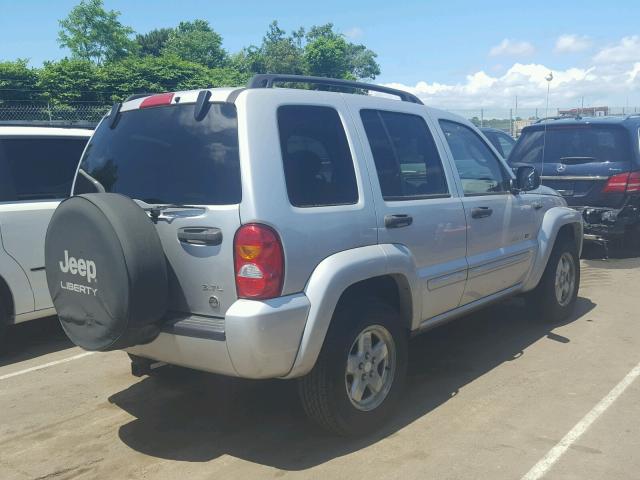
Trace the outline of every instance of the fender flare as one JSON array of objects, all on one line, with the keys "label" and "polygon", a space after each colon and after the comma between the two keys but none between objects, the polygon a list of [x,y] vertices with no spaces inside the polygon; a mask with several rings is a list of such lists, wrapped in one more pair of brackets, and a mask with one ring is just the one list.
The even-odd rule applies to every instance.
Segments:
[{"label": "fender flare", "polygon": [[408,249],[402,245],[388,244],[381,244],[355,248],[334,254],[326,258],[315,268],[308,281],[304,291],[310,302],[310,308],[300,344],[292,369],[284,378],[292,378],[301,376],[309,372],[314,366],[322,347],[336,307],[344,291],[352,285],[364,280],[385,275],[400,276],[404,277],[410,291],[412,305],[411,312],[411,327],[420,323],[421,298],[415,263]]},{"label": "fender flare", "polygon": [[582,250],[583,234],[583,224],[582,215],[577,211],[568,207],[553,207],[546,211],[537,237],[538,247],[537,254],[532,265],[531,272],[526,282],[523,287],[523,291],[528,291],[534,289],[538,284],[543,274],[558,234],[561,228],[567,225],[572,225],[578,249],[579,256]]}]

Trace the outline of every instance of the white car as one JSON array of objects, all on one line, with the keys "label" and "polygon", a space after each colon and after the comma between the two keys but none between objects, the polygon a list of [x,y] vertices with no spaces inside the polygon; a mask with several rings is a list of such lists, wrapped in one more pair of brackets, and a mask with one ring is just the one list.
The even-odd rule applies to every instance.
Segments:
[{"label": "white car", "polygon": [[44,268],[44,239],[51,215],[62,199],[68,196],[81,154],[92,133],[91,129],[38,126],[6,126],[0,124],[0,342],[6,326],[12,324],[53,315],[55,312],[47,286]]}]

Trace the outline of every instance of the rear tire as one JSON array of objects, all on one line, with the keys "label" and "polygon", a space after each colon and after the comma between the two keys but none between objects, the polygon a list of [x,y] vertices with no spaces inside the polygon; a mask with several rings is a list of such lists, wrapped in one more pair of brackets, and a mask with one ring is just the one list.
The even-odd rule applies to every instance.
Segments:
[{"label": "rear tire", "polygon": [[407,366],[407,332],[402,326],[398,312],[389,305],[376,299],[364,299],[338,307],[335,313],[322,350],[312,371],[298,381],[299,393],[305,411],[309,418],[324,429],[339,435],[362,435],[379,429],[392,412],[404,385]]},{"label": "rear tire", "polygon": [[541,321],[556,323],[567,319],[574,309],[580,284],[580,266],[577,247],[571,238],[558,238],[552,251],[541,279],[537,287],[527,295],[528,305],[536,314]]}]

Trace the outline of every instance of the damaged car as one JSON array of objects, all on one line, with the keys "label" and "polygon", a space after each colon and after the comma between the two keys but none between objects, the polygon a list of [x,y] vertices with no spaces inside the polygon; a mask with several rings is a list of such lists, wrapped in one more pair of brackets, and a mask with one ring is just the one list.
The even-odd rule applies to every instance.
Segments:
[{"label": "damaged car", "polygon": [[580,117],[544,119],[533,125],[525,127],[509,158],[510,165],[515,168],[523,165],[536,166],[540,173],[543,183],[561,193],[569,205],[583,214],[585,239],[616,248],[634,248],[640,244],[640,114],[618,117]]}]

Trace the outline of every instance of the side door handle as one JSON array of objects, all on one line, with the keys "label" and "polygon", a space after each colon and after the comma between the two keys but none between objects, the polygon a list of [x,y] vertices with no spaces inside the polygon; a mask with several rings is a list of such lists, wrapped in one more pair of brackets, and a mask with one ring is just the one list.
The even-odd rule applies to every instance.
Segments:
[{"label": "side door handle", "polygon": [[484,218],[488,217],[492,215],[493,211],[491,208],[487,207],[479,207],[473,209],[471,215],[474,219]]},{"label": "side door handle", "polygon": [[538,210],[542,208],[543,206],[544,205],[540,202],[537,201],[532,203],[532,207],[536,210]]},{"label": "side door handle", "polygon": [[179,229],[177,235],[180,242],[196,245],[216,246],[222,243],[222,232],[219,228],[211,227],[184,227]]},{"label": "side door handle", "polygon": [[413,220],[412,216],[405,214],[395,214],[393,215],[386,215],[384,218],[384,224],[386,228],[400,228],[409,226],[412,224]]}]

